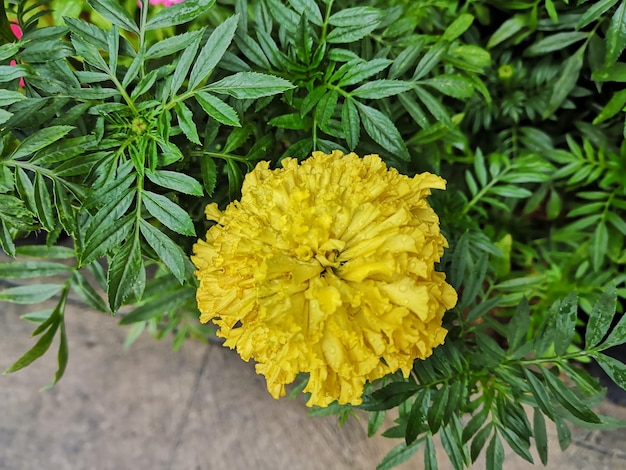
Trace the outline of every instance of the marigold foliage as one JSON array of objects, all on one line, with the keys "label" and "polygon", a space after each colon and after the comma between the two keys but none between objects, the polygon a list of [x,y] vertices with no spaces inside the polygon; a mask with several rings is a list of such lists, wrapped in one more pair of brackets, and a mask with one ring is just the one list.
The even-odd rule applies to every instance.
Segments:
[{"label": "marigold foliage", "polygon": [[285,385],[291,383],[301,371],[310,374],[306,391],[311,393],[308,405],[326,406],[336,400],[343,404],[361,404],[364,384],[400,370],[408,377],[415,359],[426,359],[434,348],[443,343],[447,332],[442,326],[443,313],[456,304],[457,294],[445,281],[445,274],[434,271],[447,243],[440,232],[438,218],[426,199],[432,189],[445,189],[445,180],[428,172],[409,177],[388,168],[377,155],[359,156],[335,151],[331,154],[316,152],[300,164],[295,158],[282,160],[282,169],[270,170],[268,162],[260,162],[244,181],[241,200],[230,204],[222,213],[214,202],[206,207],[207,218],[217,222],[195,246],[193,260],[200,283],[197,296],[202,322],[212,321],[218,325],[226,346],[236,349],[244,360],[254,359],[257,372],[265,376],[269,392],[275,398],[285,395]]}]

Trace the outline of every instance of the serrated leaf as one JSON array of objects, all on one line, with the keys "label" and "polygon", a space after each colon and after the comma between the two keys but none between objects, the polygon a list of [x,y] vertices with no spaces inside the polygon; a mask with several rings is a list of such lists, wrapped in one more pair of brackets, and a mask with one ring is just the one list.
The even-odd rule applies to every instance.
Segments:
[{"label": "serrated leaf", "polygon": [[362,85],[350,92],[351,96],[363,99],[379,99],[399,94],[410,90],[412,87],[410,83],[398,80],[381,79],[368,82]]},{"label": "serrated leaf", "polygon": [[368,437],[371,437],[375,435],[382,425],[384,421],[386,413],[385,411],[375,411],[369,413],[368,420]]},{"label": "serrated leaf", "polygon": [[576,396],[562,381],[557,378],[549,371],[545,369],[541,369],[548,385],[552,391],[557,401],[569,412],[575,417],[585,422],[592,423],[600,423],[601,421],[599,417]]},{"label": "serrated leaf", "polygon": [[146,24],[146,30],[152,30],[159,29],[183,24],[192,21],[213,6],[216,0],[186,0],[183,2],[171,5],[165,8],[152,17]]},{"label": "serrated leaf", "polygon": [[59,346],[57,356],[58,367],[51,381],[40,389],[41,392],[54,386],[62,377],[66,369],[68,358],[68,341],[63,316],[61,315],[59,325]]},{"label": "serrated leaf", "polygon": [[73,268],[71,266],[60,263],[48,261],[15,261],[11,262],[0,263],[0,278],[11,278],[22,279],[44,277],[59,275]]},{"label": "serrated leaf", "polygon": [[526,337],[530,323],[530,310],[528,300],[524,297],[518,305],[514,314],[509,321],[507,328],[507,341],[509,345],[509,352],[512,352],[521,346]]},{"label": "serrated leaf", "polygon": [[574,336],[578,309],[578,300],[576,292],[572,292],[561,301],[556,318],[556,333],[554,345],[555,354],[560,355],[565,354],[566,351],[571,344]]},{"label": "serrated leaf", "polygon": [[393,62],[388,59],[378,58],[365,62],[361,62],[356,64],[352,63],[345,64],[342,68],[346,68],[345,73],[341,77],[337,85],[339,87],[347,87],[361,82],[385,69]]},{"label": "serrated leaf", "polygon": [[201,171],[204,188],[208,195],[212,195],[215,189],[216,184],[217,180],[217,170],[215,162],[211,157],[207,156],[203,156],[201,160]]},{"label": "serrated leaf", "polygon": [[40,172],[36,173],[34,188],[35,203],[37,210],[37,215],[43,227],[50,232],[54,230],[56,222],[52,207],[52,200],[43,176]]},{"label": "serrated leaf", "polygon": [[597,225],[594,232],[590,246],[590,251],[592,266],[595,272],[599,271],[601,267],[608,249],[608,244],[609,236],[607,227],[605,222],[603,221]]},{"label": "serrated leaf", "polygon": [[357,108],[352,99],[346,98],[342,107],[342,115],[341,122],[346,142],[350,150],[354,150],[359,143],[360,133],[360,128],[361,126]]},{"label": "serrated leaf", "polygon": [[271,119],[268,124],[279,128],[295,130],[304,130],[310,123],[310,119],[306,119],[302,118],[300,114],[296,113],[289,113]]},{"label": "serrated leaf", "polygon": [[533,415],[533,425],[535,444],[541,461],[544,466],[547,465],[548,459],[548,439],[544,416],[538,408],[535,408]]},{"label": "serrated leaf", "polygon": [[410,159],[407,147],[398,130],[391,120],[381,112],[376,109],[358,102],[356,102],[363,127],[364,127],[367,133],[373,140],[390,153],[395,155],[406,161]]},{"label": "serrated leaf", "polygon": [[600,112],[597,117],[593,120],[592,124],[596,125],[607,120],[611,118],[621,111],[626,105],[626,89],[614,93],[609,101]]},{"label": "serrated leaf", "polygon": [[408,461],[415,453],[418,450],[421,440],[417,440],[408,446],[403,442],[388,452],[378,465],[375,470],[390,470],[404,462]]},{"label": "serrated leaf", "polygon": [[223,22],[215,29],[200,52],[192,69],[189,78],[189,83],[188,88],[192,90],[198,87],[212,72],[223,56],[232,41],[237,25],[239,15],[234,15]]},{"label": "serrated leaf", "polygon": [[162,187],[168,188],[188,195],[202,196],[203,194],[202,186],[197,180],[190,176],[183,173],[166,170],[156,170],[153,172],[147,172],[146,175],[150,181]]},{"label": "serrated leaf", "polygon": [[178,91],[181,87],[194,61],[201,41],[204,30],[203,28],[184,51],[176,63],[176,67],[170,81],[169,92],[169,96],[175,96]]},{"label": "serrated leaf", "polygon": [[29,155],[61,139],[75,127],[72,126],[51,126],[40,130],[22,140],[20,144],[9,157],[9,159],[19,159]]},{"label": "serrated leaf", "polygon": [[472,441],[470,448],[470,457],[472,462],[475,462],[480,453],[484,447],[487,440],[491,434],[492,428],[489,424],[478,431]]},{"label": "serrated leaf", "polygon": [[437,470],[438,468],[437,462],[436,447],[434,443],[433,436],[429,433],[426,437],[424,453],[424,470]]},{"label": "serrated leaf", "polygon": [[555,420],[555,410],[545,385],[539,380],[534,373],[526,368],[524,368],[524,373],[526,377],[530,390],[542,412],[546,414],[550,419]]},{"label": "serrated leaf", "polygon": [[238,99],[254,99],[283,92],[294,87],[290,82],[282,78],[255,72],[241,72],[228,76],[216,82],[206,85],[203,90],[230,95]]},{"label": "serrated leaf", "polygon": [[465,99],[474,95],[474,87],[471,81],[461,75],[455,74],[441,74],[433,78],[420,81],[420,84],[429,86],[448,96],[459,99]]},{"label": "serrated leaf", "polygon": [[135,221],[133,214],[129,214],[104,226],[99,230],[94,232],[92,236],[85,242],[85,246],[80,255],[80,263],[82,267],[103,256],[120,245],[125,240]]},{"label": "serrated leaf", "polygon": [[16,250],[16,254],[20,256],[55,259],[71,259],[75,257],[75,251],[71,248],[60,246],[32,245],[21,245]]},{"label": "serrated leaf", "polygon": [[18,286],[5,289],[0,292],[0,301],[4,301],[21,304],[38,303],[45,301],[57,294],[64,286],[60,284],[31,284],[33,285]]},{"label": "serrated leaf", "polygon": [[474,16],[468,13],[464,13],[460,15],[447,27],[442,36],[442,39],[448,41],[452,42],[466,32],[472,24],[474,20]]},{"label": "serrated leaf", "polygon": [[517,14],[502,23],[498,29],[491,36],[487,44],[487,49],[491,49],[515,35],[528,25],[528,19],[527,15]]},{"label": "serrated leaf", "polygon": [[[596,347],[606,335],[611,325],[615,314],[617,301],[617,295],[615,286],[611,285],[598,299],[594,304],[590,313],[586,328],[585,337],[585,346],[587,350]],[[604,342],[603,347],[610,347],[613,340],[615,340],[615,333],[620,334],[619,323],[612,331],[606,342]],[[621,340],[626,342],[626,336]],[[626,327],[623,331],[626,332]]]},{"label": "serrated leaf", "polygon": [[175,106],[176,114],[178,120],[179,126],[184,134],[191,142],[196,144],[201,146],[201,144],[197,130],[197,128],[193,120],[193,114],[191,110],[182,102],[177,102]]},{"label": "serrated leaf", "polygon": [[202,30],[197,30],[195,31],[187,32],[163,39],[152,45],[145,54],[145,59],[153,59],[167,56],[185,49],[198,39],[198,36],[202,36]]},{"label": "serrated leaf", "polygon": [[163,233],[144,220],[140,220],[140,227],[141,233],[146,241],[150,245],[157,255],[181,284],[183,283],[185,275],[185,257],[179,246]]},{"label": "serrated leaf", "polygon": [[99,13],[105,18],[115,25],[119,26],[138,35],[141,33],[134,20],[126,10],[121,5],[119,1],[113,0],[88,0],[88,3]]},{"label": "serrated leaf", "polygon": [[321,97],[316,107],[315,114],[315,118],[318,126],[323,129],[327,127],[328,124],[334,113],[335,109],[337,105],[339,95],[337,91],[333,90],[329,90],[325,95]]},{"label": "serrated leaf", "polygon": [[238,114],[232,107],[212,94],[200,91],[195,94],[195,98],[209,116],[223,124],[236,127],[241,127]]},{"label": "serrated leaf", "polygon": [[391,409],[401,404],[415,394],[419,387],[419,386],[414,383],[406,382],[393,382],[374,392],[368,399],[364,401],[360,408],[370,411],[377,411]]},{"label": "serrated leaf", "polygon": [[121,319],[120,324],[125,325],[147,320],[177,310],[194,297],[195,293],[194,289],[177,289],[174,291],[162,294],[138,307],[130,313]]},{"label": "serrated leaf", "polygon": [[0,89],[0,107],[8,106],[16,102],[26,99],[26,96],[19,92],[5,89]]},{"label": "serrated leaf", "polygon": [[426,107],[428,110],[439,122],[448,127],[452,127],[453,125],[452,121],[446,109],[440,100],[436,99],[432,94],[422,87],[415,85],[414,90],[417,96]]},{"label": "serrated leaf", "polygon": [[597,362],[611,379],[616,384],[623,389],[626,390],[626,364],[610,356],[600,353],[595,353],[593,356]]},{"label": "serrated leaf", "polygon": [[582,68],[585,44],[575,52],[575,53],[564,60],[562,69],[552,88],[552,92],[548,103],[542,114],[542,118],[546,118],[554,113],[562,104],[576,85]]},{"label": "serrated leaf", "polygon": [[446,53],[449,46],[446,41],[441,41],[432,46],[416,66],[413,76],[413,80],[417,81],[424,77],[439,63]]},{"label": "serrated leaf", "polygon": [[486,470],[502,470],[503,466],[504,458],[504,449],[501,441],[497,434],[494,434],[487,448],[486,453]]},{"label": "serrated leaf", "polygon": [[523,55],[528,57],[539,56],[558,50],[562,50],[572,44],[574,44],[588,37],[589,33],[583,32],[575,32],[572,31],[568,32],[563,32],[550,35],[537,41],[525,50]]},{"label": "serrated leaf", "polygon": [[440,436],[442,445],[451,463],[455,470],[462,470],[465,468],[462,450],[457,439],[455,438],[454,431],[452,423],[451,425],[441,428]]},{"label": "serrated leaf", "polygon": [[465,443],[469,441],[481,428],[485,422],[488,416],[488,407],[483,407],[480,411],[471,418],[464,427],[462,435],[462,442]]},{"label": "serrated leaf", "polygon": [[49,348],[53,340],[59,325],[58,320],[51,325],[51,326],[41,338],[37,342],[33,347],[20,358],[16,362],[3,372],[3,374],[7,374],[15,372],[26,367],[44,354]]},{"label": "serrated leaf", "polygon": [[622,1],[611,18],[606,35],[606,54],[604,64],[608,68],[612,67],[620,56],[626,46],[626,2]]},{"label": "serrated leaf", "polygon": [[113,313],[117,312],[120,307],[128,296],[135,288],[135,284],[141,277],[141,272],[144,268],[141,253],[141,249],[138,237],[134,236],[127,241],[113,257],[110,262],[108,273],[108,299],[110,308]]},{"label": "serrated leaf", "polygon": [[85,303],[96,310],[102,312],[108,312],[108,307],[100,295],[96,291],[82,274],[78,271],[74,271],[70,278],[70,284],[74,291],[81,299]]},{"label": "serrated leaf", "polygon": [[142,195],[142,201],[147,211],[160,222],[171,230],[184,235],[195,236],[195,229],[192,221],[188,213],[175,203],[166,197],[149,191],[144,191]]}]

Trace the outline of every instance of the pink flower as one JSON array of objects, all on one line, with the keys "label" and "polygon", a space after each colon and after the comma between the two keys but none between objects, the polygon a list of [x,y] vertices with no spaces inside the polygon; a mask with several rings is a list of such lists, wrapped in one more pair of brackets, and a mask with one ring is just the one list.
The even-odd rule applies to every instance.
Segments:
[{"label": "pink flower", "polygon": [[[23,34],[18,24],[12,23],[11,22],[10,27],[13,33],[17,39],[21,39]],[[25,84],[23,78],[20,78],[19,86],[24,88]],[[12,60],[9,65],[16,65],[16,60]]]}]

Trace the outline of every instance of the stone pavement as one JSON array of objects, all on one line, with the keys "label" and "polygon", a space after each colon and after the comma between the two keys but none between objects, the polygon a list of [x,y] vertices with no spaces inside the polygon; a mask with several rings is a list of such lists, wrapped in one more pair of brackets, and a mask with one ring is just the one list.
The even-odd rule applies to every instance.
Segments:
[{"label": "stone pavement", "polygon": [[[0,470],[202,470],[209,469],[308,470],[375,469],[378,461],[400,441],[366,437],[366,418],[351,419],[340,429],[335,417],[309,418],[302,400],[274,400],[267,394],[263,378],[255,374],[253,366],[240,360],[234,352],[216,345],[208,346],[188,340],[179,352],[171,352],[169,339],[159,342],[143,336],[129,349],[122,348],[126,329],[117,325],[117,320],[73,304],[67,307],[67,318],[70,358],[65,377],[51,390],[38,392],[50,380],[56,369],[56,345],[42,358],[23,370],[0,378]],[[626,430],[604,431],[573,430],[574,441],[567,453],[562,453],[556,443],[550,445],[550,470],[570,469],[619,470],[626,469]],[[35,343],[30,336],[34,326],[18,317],[27,311],[23,306],[0,303],[0,369],[4,370]],[[505,463],[505,470],[535,469],[509,451]],[[626,418],[626,409],[604,404],[601,412]],[[422,469],[423,465],[419,453],[399,469]],[[449,468],[444,452],[439,448],[441,470]],[[485,468],[482,460],[472,468]]]}]

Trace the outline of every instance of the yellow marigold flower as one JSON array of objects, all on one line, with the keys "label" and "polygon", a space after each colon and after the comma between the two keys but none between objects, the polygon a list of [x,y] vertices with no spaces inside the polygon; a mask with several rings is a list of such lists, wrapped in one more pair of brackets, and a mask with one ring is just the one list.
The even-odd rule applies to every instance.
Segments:
[{"label": "yellow marigold flower", "polygon": [[294,159],[283,159],[282,169],[269,170],[269,162],[261,162],[244,179],[241,201],[231,203],[222,213],[214,203],[206,207],[207,218],[217,222],[195,246],[193,260],[200,283],[197,296],[202,322],[214,321],[227,347],[235,348],[244,360],[255,360],[257,372],[265,376],[269,392],[275,398],[285,395],[285,385],[293,382],[299,372],[309,373],[308,385],[303,391],[311,393],[308,405],[326,406],[336,400],[343,404],[361,404],[364,384],[400,370],[407,377],[416,358],[425,359],[443,342],[447,332],[441,325],[444,311],[453,307],[457,300],[456,292],[434,268],[448,244],[439,229],[437,216],[426,200],[431,188],[445,189],[445,180],[428,172],[409,178],[388,167],[377,155],[359,156],[335,151],[330,155],[317,152],[300,164]]}]

